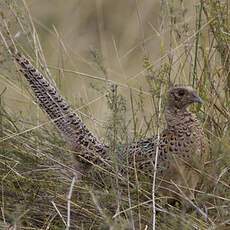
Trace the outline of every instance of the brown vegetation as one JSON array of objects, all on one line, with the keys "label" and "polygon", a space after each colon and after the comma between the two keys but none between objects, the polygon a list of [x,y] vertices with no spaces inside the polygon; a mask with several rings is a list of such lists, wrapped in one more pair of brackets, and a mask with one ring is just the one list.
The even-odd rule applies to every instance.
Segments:
[{"label": "brown vegetation", "polygon": [[[165,92],[172,83],[193,85],[205,102],[204,107],[197,106],[192,108],[202,122],[210,143],[211,156],[207,170],[203,172],[204,179],[197,192],[196,206],[208,213],[207,219],[202,215],[197,216],[195,212],[184,213],[179,206],[173,207],[165,204],[164,197],[156,197],[156,207],[159,212],[157,217],[157,229],[229,229],[230,182],[229,178],[230,152],[230,88],[229,51],[230,47],[229,10],[229,1],[214,0],[193,2],[188,0],[180,1],[153,1],[149,0],[137,1],[89,0],[79,1],[45,0],[25,1],[8,0],[0,2],[1,21],[0,28],[0,151],[1,203],[0,229],[62,229],[69,225],[71,229],[153,229],[152,222],[153,213],[152,200],[151,181],[147,183],[137,180],[128,182],[125,188],[116,175],[102,169],[93,169],[81,183],[74,182],[74,167],[70,151],[49,121],[34,102],[33,97],[18,73],[9,53],[9,47],[14,45],[22,52],[30,56],[34,63],[51,81],[55,83],[92,131],[116,147],[127,142],[156,134],[164,125],[163,113],[165,105]],[[110,90],[115,85],[116,90]]]}]

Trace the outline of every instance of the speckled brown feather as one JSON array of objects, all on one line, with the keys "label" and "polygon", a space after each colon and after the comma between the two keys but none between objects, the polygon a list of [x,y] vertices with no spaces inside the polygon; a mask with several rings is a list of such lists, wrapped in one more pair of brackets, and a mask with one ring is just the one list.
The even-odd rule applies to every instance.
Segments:
[{"label": "speckled brown feather", "polygon": [[[158,183],[161,187],[160,191],[161,193],[181,200],[181,196],[185,196],[189,199],[194,199],[194,191],[201,177],[201,174],[208,156],[208,150],[206,142],[206,139],[201,126],[195,115],[188,111],[187,108],[190,104],[195,102],[188,99],[182,102],[183,107],[179,107],[170,102],[172,99],[170,94],[168,100],[169,102],[165,114],[167,125],[166,129],[162,131],[159,138],[158,159],[157,171]],[[148,139],[139,141],[127,147],[123,154],[128,153],[129,157],[129,167],[131,168],[135,167],[146,174],[153,175],[153,168],[156,150],[157,138],[153,137]],[[197,101],[198,96],[194,96],[195,92],[189,87],[183,87],[181,88],[196,98],[192,99]],[[175,184],[181,188],[183,192],[183,195],[181,193],[175,185]]]},{"label": "speckled brown feather", "polygon": [[[180,199],[176,193],[180,193],[180,188],[178,191],[177,186],[181,186],[182,191],[185,196],[190,199],[194,199],[194,192],[200,177],[199,171],[203,169],[207,155],[207,151],[205,137],[202,128],[199,123],[194,114],[190,113],[187,108],[190,104],[202,101],[191,87],[173,87],[168,94],[168,105],[166,109],[165,115],[167,126],[160,135],[158,153],[158,163],[157,168],[158,184],[162,193]],[[99,164],[105,160],[110,160],[109,147],[98,140],[87,128],[78,116],[71,109],[68,104],[58,92],[39,71],[35,69],[29,61],[18,53],[15,58],[20,67],[20,71],[23,73],[30,85],[41,107],[49,116],[61,132],[65,138],[78,153],[76,156],[81,156],[94,163]],[[134,168],[146,174],[152,175],[156,151],[156,144],[158,141],[156,137],[152,137],[127,145],[123,146],[123,150],[119,152],[118,157],[121,163],[121,172],[127,171],[127,165],[123,162],[128,162],[128,168]]]},{"label": "speckled brown feather", "polygon": [[96,161],[104,155],[106,151],[107,147],[102,143],[89,131],[85,125],[77,115],[73,111],[65,100],[59,93],[39,71],[33,67],[29,60],[19,54],[15,54],[15,59],[20,66],[20,70],[24,75],[29,83],[37,99],[40,106],[49,116],[60,131],[66,140],[70,143],[74,150],[78,151],[81,156],[92,162]]}]

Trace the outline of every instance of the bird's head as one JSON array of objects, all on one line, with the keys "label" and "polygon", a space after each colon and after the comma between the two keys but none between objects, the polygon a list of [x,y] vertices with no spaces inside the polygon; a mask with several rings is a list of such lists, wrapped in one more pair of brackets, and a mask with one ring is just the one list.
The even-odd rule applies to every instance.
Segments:
[{"label": "bird's head", "polygon": [[185,109],[190,105],[193,103],[203,103],[202,99],[198,96],[196,92],[192,87],[186,86],[175,86],[170,89],[168,93],[168,106],[171,108],[173,108],[181,110]]}]

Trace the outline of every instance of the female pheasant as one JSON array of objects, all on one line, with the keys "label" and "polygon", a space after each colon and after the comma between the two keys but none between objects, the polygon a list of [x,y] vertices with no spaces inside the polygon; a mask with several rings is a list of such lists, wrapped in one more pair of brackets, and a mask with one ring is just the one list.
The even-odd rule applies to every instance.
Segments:
[{"label": "female pheasant", "polygon": [[[188,106],[194,103],[202,103],[201,99],[191,87],[178,86],[170,89],[168,93],[168,102],[165,114],[167,125],[160,135],[159,141],[156,136],[146,139],[124,146],[118,157],[120,162],[121,167],[121,172],[124,172],[124,168],[133,170],[134,166],[139,171],[146,174],[152,175],[155,156],[158,142],[158,151],[157,174],[159,191],[163,194],[180,200],[184,197],[187,199],[194,199],[194,191],[200,178],[200,173],[204,168],[207,152],[205,137],[201,126],[195,115],[187,110]],[[17,53],[14,58],[20,67],[20,71],[24,74],[41,107],[49,116],[65,138],[76,152],[76,158],[81,161],[99,164],[104,162],[110,160],[109,147],[97,139],[87,128],[78,116],[73,112],[68,104],[58,92],[32,64],[24,57]],[[126,164],[128,158],[128,166]]]},{"label": "female pheasant", "polygon": [[205,136],[201,126],[195,115],[187,110],[188,106],[194,103],[202,103],[201,99],[191,87],[178,86],[170,89],[168,93],[168,102],[165,113],[165,117],[167,124],[166,128],[161,133],[158,141],[156,137],[149,138],[138,142],[126,147],[126,153],[129,154],[129,165],[133,164],[138,169],[150,174],[153,172],[153,168],[156,150],[156,144],[158,143],[158,155],[157,170],[159,191],[163,195],[181,200],[185,198],[187,200],[194,200],[194,191],[201,177],[208,155],[208,150]]}]

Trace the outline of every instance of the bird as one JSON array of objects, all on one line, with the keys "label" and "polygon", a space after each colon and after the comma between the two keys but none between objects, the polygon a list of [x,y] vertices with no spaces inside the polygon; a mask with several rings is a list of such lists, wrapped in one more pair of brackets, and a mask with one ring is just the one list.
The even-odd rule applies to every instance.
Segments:
[{"label": "bird", "polygon": [[[208,144],[202,126],[196,116],[188,110],[189,106],[195,103],[204,103],[193,88],[189,86],[177,85],[170,88],[167,95],[167,105],[165,111],[166,126],[159,136],[155,136],[139,140],[129,144],[124,144],[121,149],[117,154],[121,174],[131,171],[135,168],[140,172],[152,176],[154,172],[154,165],[157,164],[157,185],[159,189],[159,194],[181,201],[182,199],[191,200],[195,200],[195,191],[198,184],[201,179],[201,174],[204,169],[208,154]],[[62,97],[58,91],[32,64],[27,58],[19,53],[15,53],[14,58],[18,64],[20,72],[24,75],[36,97],[39,105],[45,111],[75,152],[75,158],[83,164],[98,164],[109,165],[108,161],[111,161],[110,146],[104,143],[90,131],[79,117],[71,108],[67,101]],[[156,163],[156,152],[158,152],[158,157]]]},{"label": "bird", "polygon": [[158,185],[160,188],[160,193],[165,196],[172,197],[172,200],[176,200],[181,202],[182,199],[186,198],[185,204],[188,201],[195,201],[195,190],[202,177],[202,173],[205,167],[209,154],[208,141],[204,133],[204,131],[199,121],[195,115],[188,110],[189,106],[194,103],[203,103],[202,99],[197,94],[193,88],[189,86],[174,86],[168,91],[167,100],[167,105],[165,111],[166,128],[160,133],[159,137],[153,137],[138,141],[126,147],[125,153],[129,155],[129,165],[135,164],[136,168],[149,174],[153,174],[153,166],[155,163],[156,150],[158,145],[157,173]]}]

